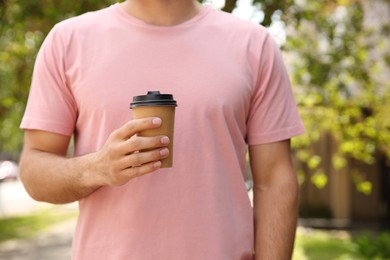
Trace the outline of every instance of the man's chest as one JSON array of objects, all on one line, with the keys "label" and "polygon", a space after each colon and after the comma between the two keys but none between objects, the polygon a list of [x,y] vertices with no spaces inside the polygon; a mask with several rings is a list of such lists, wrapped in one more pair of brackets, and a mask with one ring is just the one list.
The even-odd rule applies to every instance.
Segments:
[{"label": "man's chest", "polygon": [[[213,44],[193,44],[189,42],[183,42],[168,41],[161,43],[134,40],[115,44],[111,49],[103,48],[93,48],[79,54],[83,56],[81,63],[75,65],[69,70],[68,75],[77,104],[80,116],[93,113],[96,118],[110,116],[114,116],[118,113],[129,113],[129,104],[133,96],[143,94],[151,90],[158,90],[162,93],[173,94],[178,103],[178,108],[190,115],[207,118],[218,112],[230,120],[244,120],[248,112],[251,95],[253,91],[253,77],[251,69],[244,52],[236,51],[229,52],[229,48],[219,48]],[[101,46],[108,46],[103,42]]]}]

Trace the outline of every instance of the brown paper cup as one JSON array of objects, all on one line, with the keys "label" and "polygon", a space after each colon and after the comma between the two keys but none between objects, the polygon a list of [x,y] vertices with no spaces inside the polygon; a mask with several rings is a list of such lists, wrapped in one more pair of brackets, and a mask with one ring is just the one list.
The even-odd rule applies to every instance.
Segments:
[{"label": "brown paper cup", "polygon": [[169,150],[169,157],[162,159],[162,168],[167,168],[172,167],[173,163],[173,153],[174,131],[175,107],[163,106],[142,106],[140,107],[133,108],[133,118],[137,119],[149,117],[157,117],[161,118],[162,122],[161,126],[158,128],[151,129],[144,131],[138,133],[139,136],[143,136],[150,137],[154,136],[165,135],[169,137],[170,141],[169,145],[167,147]]},{"label": "brown paper cup", "polygon": [[162,122],[161,127],[147,130],[138,133],[139,136],[151,137],[154,136],[164,135],[169,137],[170,141],[169,145],[167,147],[169,150],[169,157],[162,159],[162,168],[169,168],[173,166],[173,155],[174,133],[175,109],[177,105],[175,100],[173,100],[173,96],[169,94],[162,94],[158,91],[149,91],[147,95],[133,97],[133,101],[130,105],[130,107],[133,111],[133,118],[137,119],[149,117],[157,117],[161,118]]}]

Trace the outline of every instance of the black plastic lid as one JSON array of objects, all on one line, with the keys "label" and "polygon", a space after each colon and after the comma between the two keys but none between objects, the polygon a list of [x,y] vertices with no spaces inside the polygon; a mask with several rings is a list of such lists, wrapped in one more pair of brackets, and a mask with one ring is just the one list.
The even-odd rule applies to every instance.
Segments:
[{"label": "black plastic lid", "polygon": [[160,94],[160,91],[148,91],[147,95],[134,96],[133,98],[133,102],[130,104],[130,108],[133,108],[141,106],[177,106],[177,102],[173,99],[173,95],[169,94]]}]

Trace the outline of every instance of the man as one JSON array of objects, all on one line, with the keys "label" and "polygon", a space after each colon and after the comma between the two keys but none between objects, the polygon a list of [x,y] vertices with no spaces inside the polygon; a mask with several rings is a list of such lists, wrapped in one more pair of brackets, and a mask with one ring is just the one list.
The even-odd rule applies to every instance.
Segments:
[{"label": "man", "polygon": [[[203,6],[192,0],[129,0],[104,9],[64,21],[55,26],[46,39],[37,58],[29,100],[21,126],[25,131],[25,144],[20,164],[22,181],[30,195],[37,200],[58,203],[79,201],[80,213],[73,243],[73,259],[253,259],[255,250],[255,259],[290,259],[292,251],[297,217],[297,183],[290,159],[289,138],[304,131],[296,108],[287,74],[277,47],[263,27],[239,20],[228,14]],[[166,147],[170,141],[166,136],[146,137],[137,136],[138,131],[161,126],[160,118],[132,119],[128,106],[133,96],[145,94],[150,89],[172,94],[177,101],[174,150],[175,155],[173,168],[160,169],[161,162],[170,152]],[[245,156],[248,143],[254,182],[254,211],[251,207],[244,184]],[[67,159],[66,154],[72,134],[75,140],[74,156]]]}]

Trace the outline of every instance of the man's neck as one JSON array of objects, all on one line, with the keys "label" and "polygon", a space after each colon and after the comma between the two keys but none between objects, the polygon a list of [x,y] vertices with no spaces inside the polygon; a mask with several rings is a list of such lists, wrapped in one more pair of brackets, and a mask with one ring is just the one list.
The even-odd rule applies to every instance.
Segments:
[{"label": "man's neck", "polygon": [[130,15],[144,21],[149,24],[161,26],[172,26],[180,24],[192,18],[198,14],[201,9],[201,5],[195,0],[128,0],[123,3],[123,7],[126,12]]}]

